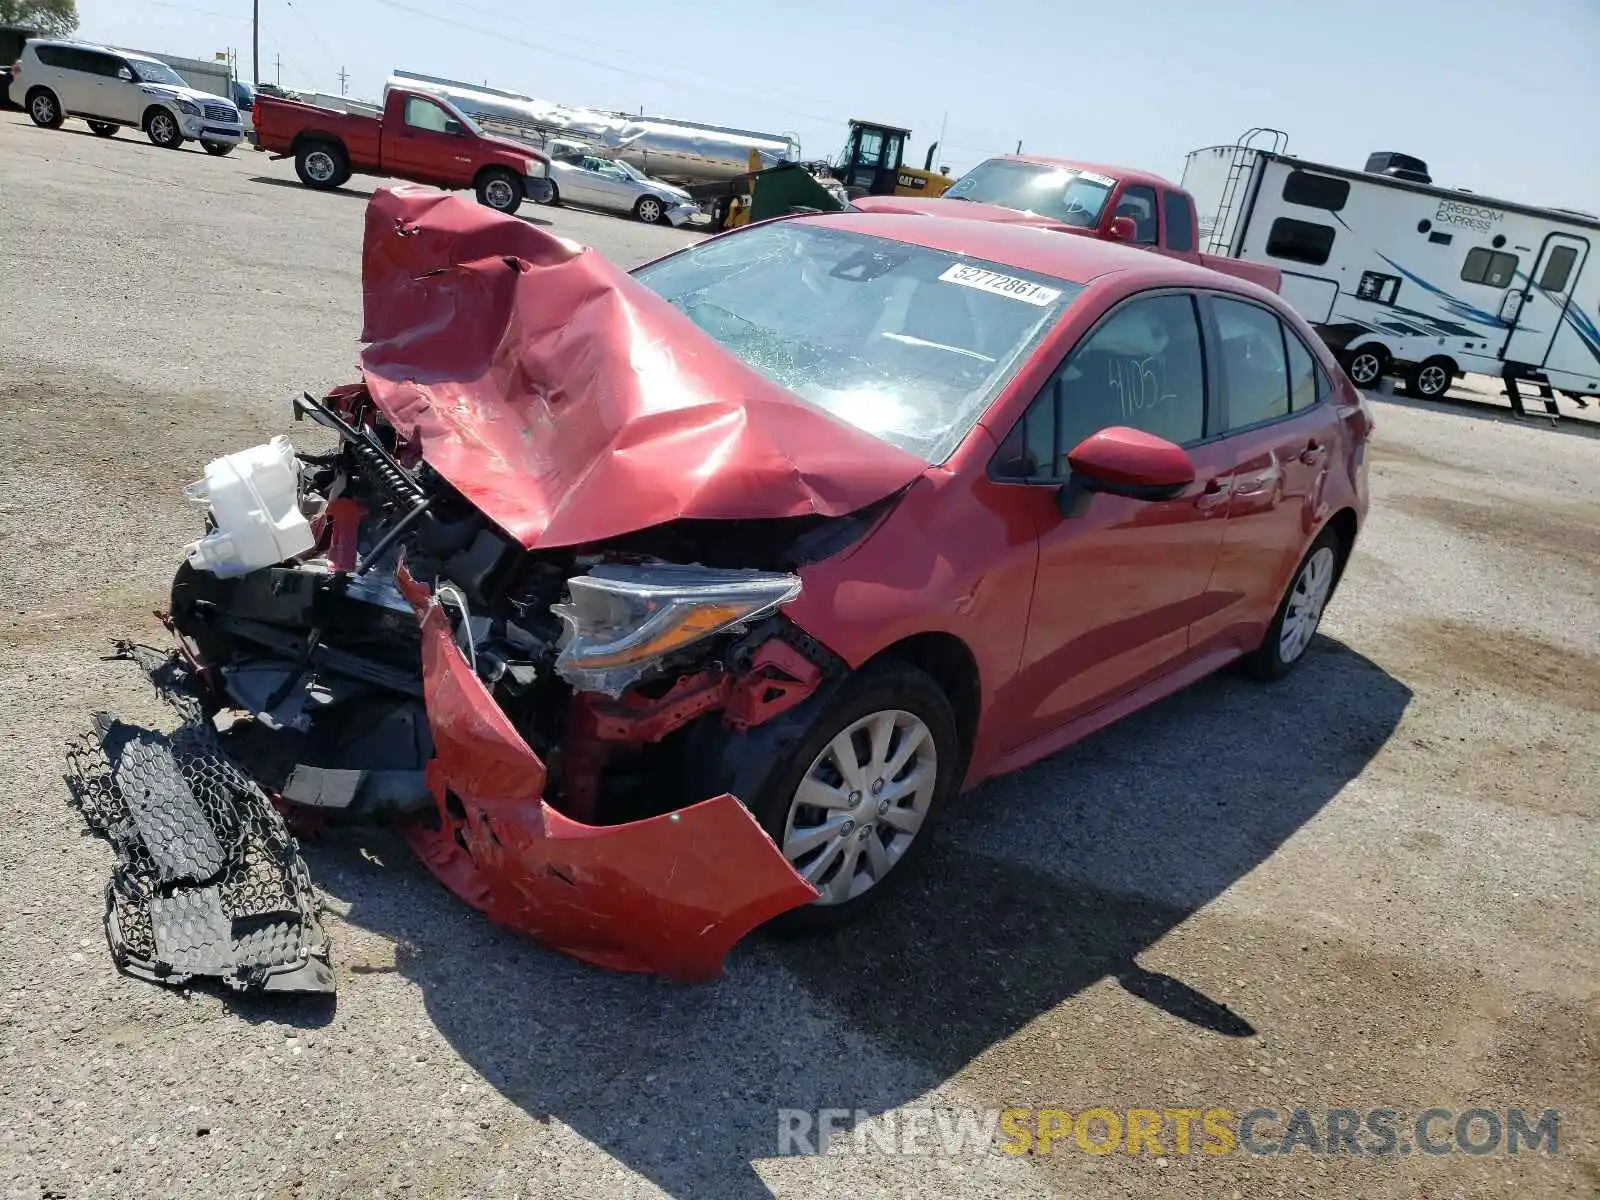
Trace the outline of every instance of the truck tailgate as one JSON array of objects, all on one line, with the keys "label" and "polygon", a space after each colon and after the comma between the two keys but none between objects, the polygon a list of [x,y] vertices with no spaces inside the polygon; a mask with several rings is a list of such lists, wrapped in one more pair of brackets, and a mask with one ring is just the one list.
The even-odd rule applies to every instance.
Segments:
[{"label": "truck tailgate", "polygon": [[1201,252],[1198,256],[1201,265],[1249,281],[1276,293],[1282,293],[1282,273],[1277,269],[1269,266]]}]

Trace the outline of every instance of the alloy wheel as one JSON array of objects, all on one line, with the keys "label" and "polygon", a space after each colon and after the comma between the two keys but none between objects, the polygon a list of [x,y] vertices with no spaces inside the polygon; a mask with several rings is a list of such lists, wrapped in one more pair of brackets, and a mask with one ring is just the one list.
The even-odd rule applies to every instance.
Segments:
[{"label": "alloy wheel", "polygon": [[1372,352],[1361,352],[1351,358],[1348,369],[1351,380],[1360,387],[1369,387],[1378,380],[1382,372],[1382,362],[1378,355]]},{"label": "alloy wheel", "polygon": [[514,197],[514,191],[511,184],[506,180],[497,178],[488,182],[484,190],[484,195],[490,207],[497,210],[504,210],[512,204]]}]

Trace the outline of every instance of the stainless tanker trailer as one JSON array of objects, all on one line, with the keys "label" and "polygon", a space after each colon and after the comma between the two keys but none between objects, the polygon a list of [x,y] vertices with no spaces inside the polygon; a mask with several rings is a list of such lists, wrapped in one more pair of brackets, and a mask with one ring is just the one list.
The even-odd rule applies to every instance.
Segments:
[{"label": "stainless tanker trailer", "polygon": [[748,174],[752,170],[751,153],[757,154],[762,169],[800,160],[800,144],[795,136],[772,134],[651,116],[639,117],[561,105],[512,92],[404,71],[394,71],[386,86],[433,93],[447,98],[489,132],[524,141],[547,153],[566,145],[580,145],[591,152],[619,158],[647,174],[672,183],[685,185],[731,180]]}]

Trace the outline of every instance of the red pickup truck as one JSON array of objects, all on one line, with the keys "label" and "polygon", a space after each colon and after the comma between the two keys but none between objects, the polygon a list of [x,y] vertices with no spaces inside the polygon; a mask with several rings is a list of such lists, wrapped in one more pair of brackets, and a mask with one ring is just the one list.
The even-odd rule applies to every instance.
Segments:
[{"label": "red pickup truck", "polygon": [[525,199],[541,204],[551,198],[548,159],[542,153],[514,141],[492,137],[446,99],[398,88],[388,90],[381,118],[343,112],[258,93],[252,115],[258,146],[277,159],[293,157],[300,182],[311,188],[338,189],[354,174],[389,176],[448,189],[474,189],[481,204],[504,213],[514,213]]},{"label": "red pickup truck", "polygon": [[915,213],[1038,225],[1061,231],[1125,242],[1240,277],[1278,293],[1283,278],[1277,268],[1199,252],[1200,232],[1193,198],[1187,191],[1151,173],[1043,157],[1014,155],[988,159],[958,179],[940,197],[866,196],[851,202],[864,211]]}]

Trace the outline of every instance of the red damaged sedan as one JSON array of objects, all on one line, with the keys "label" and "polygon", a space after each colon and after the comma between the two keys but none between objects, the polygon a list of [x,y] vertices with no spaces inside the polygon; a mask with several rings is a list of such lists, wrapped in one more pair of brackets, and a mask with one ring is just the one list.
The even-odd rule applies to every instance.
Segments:
[{"label": "red damaged sedan", "polygon": [[363,379],[296,410],[338,435],[327,450],[282,441],[213,463],[194,492],[211,516],[173,585],[172,620],[216,707],[232,710],[231,751],[273,796],[329,814],[404,821],[415,850],[448,887],[493,918],[593,963],[691,978],[715,976],[733,942],[763,922],[839,923],[879,901],[912,870],[953,794],[1048,754],[1234,660],[1270,680],[1301,661],[1347,561],[1365,513],[1370,411],[1309,327],[1276,296],[1238,279],[1127,247],[1010,225],[903,215],[812,214],[753,224],[623,274],[594,252],[462,200],[404,186],[375,195],[366,221]]}]

